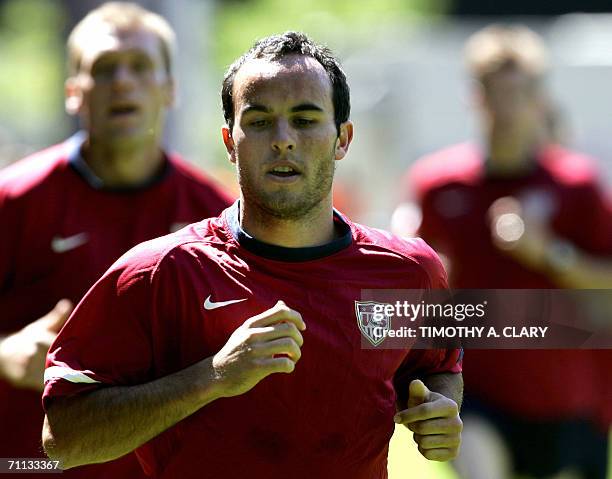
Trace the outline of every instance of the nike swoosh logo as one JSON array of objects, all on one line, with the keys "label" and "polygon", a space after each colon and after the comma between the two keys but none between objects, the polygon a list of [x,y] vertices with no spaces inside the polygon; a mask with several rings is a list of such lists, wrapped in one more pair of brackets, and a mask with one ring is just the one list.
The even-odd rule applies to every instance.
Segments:
[{"label": "nike swoosh logo", "polygon": [[211,295],[209,295],[204,302],[204,308],[207,310],[211,310],[230,305],[232,304],[241,302],[246,300],[247,298],[232,300],[216,302],[211,301]]},{"label": "nike swoosh logo", "polygon": [[75,249],[81,246],[89,241],[89,237],[87,233],[81,233],[63,238],[65,237],[56,236],[52,239],[51,246],[52,251],[59,254]]}]

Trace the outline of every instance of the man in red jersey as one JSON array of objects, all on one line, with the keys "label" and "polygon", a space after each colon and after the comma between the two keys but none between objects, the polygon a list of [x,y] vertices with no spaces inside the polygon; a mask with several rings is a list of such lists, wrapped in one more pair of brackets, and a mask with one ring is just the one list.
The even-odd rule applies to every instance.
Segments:
[{"label": "man in red jersey", "polygon": [[[166,108],[172,104],[174,93],[172,70],[173,32],[164,19],[133,4],[111,3],[91,12],[74,30],[69,38],[70,76],[66,82],[66,106],[68,111],[79,116],[85,131],[60,144],[14,164],[0,172],[0,414],[0,456],[23,458],[42,456],[40,429],[44,417],[40,402],[46,351],[72,309],[104,271],[125,251],[142,241],[166,234],[191,222],[217,214],[231,203],[225,195],[205,177],[175,155],[166,154],[160,146]],[[70,476],[96,477],[96,470],[71,471]],[[120,473],[104,467],[100,477],[121,477]],[[123,477],[134,477],[141,469],[132,457],[133,468]]]},{"label": "man in red jersey", "polygon": [[[564,286],[558,280],[558,270],[552,255],[543,253],[540,259],[545,267],[530,266],[507,254],[492,237],[499,226],[494,205],[499,198],[510,196],[525,204],[542,225],[547,224],[558,234],[585,251],[601,254],[608,249],[610,241],[608,214],[590,158],[547,142],[547,102],[542,81],[547,65],[545,48],[536,34],[522,27],[491,26],[477,33],[468,41],[466,52],[468,67],[476,83],[483,131],[484,146],[468,143],[450,147],[419,160],[408,173],[405,187],[422,211],[419,234],[447,258],[451,286],[455,288],[552,288]],[[474,350],[464,365],[466,388],[464,448],[457,465],[463,476],[470,479],[511,477],[514,473],[532,477],[550,477],[563,470],[577,470],[586,478],[605,478],[607,450],[605,433],[595,428],[592,422],[598,403],[598,379],[591,351]],[[413,209],[406,205],[397,209],[395,231],[400,233],[402,210],[410,224]]]},{"label": "man in red jersey", "polygon": [[222,477],[226,478],[317,477],[386,478],[386,453],[395,422],[409,426],[424,457],[445,461],[457,455],[462,424],[458,414],[462,385],[459,350],[363,349],[355,309],[364,289],[446,288],[445,273],[435,253],[421,240],[403,241],[385,232],[354,224],[333,209],[331,188],[336,161],[344,159],[353,136],[347,80],[331,53],[297,32],[264,38],[229,68],[221,89],[226,123],[221,132],[231,161],[236,165],[241,191],[240,200],[215,219],[205,220],[172,235],[139,245],[117,262],[83,299],[49,351],[44,398],[47,415],[43,433],[46,452],[68,466],[111,460],[134,449],[146,472],[158,478]]}]

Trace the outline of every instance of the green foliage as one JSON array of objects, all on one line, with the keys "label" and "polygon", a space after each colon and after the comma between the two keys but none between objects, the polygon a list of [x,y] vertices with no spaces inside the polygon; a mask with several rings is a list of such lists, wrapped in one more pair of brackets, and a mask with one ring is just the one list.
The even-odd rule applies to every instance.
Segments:
[{"label": "green foliage", "polygon": [[61,7],[58,2],[41,0],[12,0],[4,3],[0,15],[0,93],[0,123],[10,131],[30,141],[37,136],[40,141],[46,141],[41,136],[54,137],[58,132],[52,131],[54,127],[62,130],[62,125],[57,123],[58,111],[62,107],[63,59],[63,46],[62,41],[63,17]]},{"label": "green foliage", "polygon": [[[354,49],[371,46],[373,39],[385,38],[391,30],[401,31],[425,18],[431,20],[447,11],[450,0],[217,0],[212,34],[208,36],[214,72],[213,84],[220,86],[223,74],[229,65],[249,48],[256,40],[269,35],[290,30],[304,31],[317,41],[329,45],[340,58],[344,58]],[[225,153],[216,135],[207,142],[215,150],[211,157],[225,160]],[[214,118],[221,118],[220,113],[214,111]]]},{"label": "green foliage", "polygon": [[449,0],[267,0],[229,1],[218,2],[214,50],[215,63],[222,69],[226,67],[238,56],[251,46],[256,39],[289,30],[298,30],[306,32],[318,41],[330,44],[335,50],[369,44],[372,38],[392,28],[400,28],[404,25],[415,22],[423,17],[444,13]]}]

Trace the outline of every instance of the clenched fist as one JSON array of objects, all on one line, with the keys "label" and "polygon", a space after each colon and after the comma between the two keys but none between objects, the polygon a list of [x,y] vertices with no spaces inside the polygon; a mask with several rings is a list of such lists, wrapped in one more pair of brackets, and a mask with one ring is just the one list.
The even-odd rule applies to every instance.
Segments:
[{"label": "clenched fist", "polygon": [[224,346],[212,359],[212,366],[215,376],[219,383],[222,396],[227,397],[243,394],[248,391],[268,375],[276,373],[291,373],[294,369],[301,356],[301,347],[303,343],[303,338],[301,332],[307,328],[300,313],[287,307],[284,302],[278,301],[274,307],[258,315],[248,319],[234,331]]},{"label": "clenched fist", "polygon": [[410,384],[407,408],[397,413],[394,418],[395,422],[404,425],[414,433],[413,437],[418,446],[419,452],[426,458],[430,460],[445,461],[455,458],[459,451],[463,424],[459,416],[459,409],[457,403],[443,395],[429,390],[421,380],[413,380]]}]

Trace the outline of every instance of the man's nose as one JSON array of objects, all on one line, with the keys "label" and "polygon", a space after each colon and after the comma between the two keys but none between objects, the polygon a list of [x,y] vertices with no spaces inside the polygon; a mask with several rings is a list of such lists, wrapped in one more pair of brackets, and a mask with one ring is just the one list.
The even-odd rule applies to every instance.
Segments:
[{"label": "man's nose", "polygon": [[292,128],[287,120],[281,119],[276,122],[273,134],[272,143],[272,149],[276,152],[280,153],[293,150],[296,146],[295,139]]},{"label": "man's nose", "polygon": [[112,82],[113,88],[117,90],[123,90],[132,88],[134,84],[135,78],[134,73],[128,64],[118,64],[113,73]]}]

